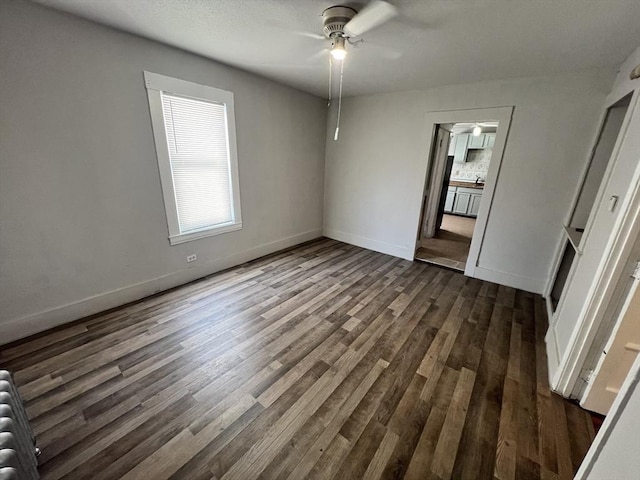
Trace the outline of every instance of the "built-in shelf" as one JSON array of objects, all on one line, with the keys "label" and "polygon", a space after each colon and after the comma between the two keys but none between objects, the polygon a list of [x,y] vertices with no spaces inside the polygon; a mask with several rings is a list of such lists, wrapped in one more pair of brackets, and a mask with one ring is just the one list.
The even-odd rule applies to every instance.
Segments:
[{"label": "built-in shelf", "polygon": [[579,247],[580,243],[583,233],[583,229],[578,229],[570,227],[564,226],[564,230],[572,246],[577,254],[581,254],[582,253]]}]

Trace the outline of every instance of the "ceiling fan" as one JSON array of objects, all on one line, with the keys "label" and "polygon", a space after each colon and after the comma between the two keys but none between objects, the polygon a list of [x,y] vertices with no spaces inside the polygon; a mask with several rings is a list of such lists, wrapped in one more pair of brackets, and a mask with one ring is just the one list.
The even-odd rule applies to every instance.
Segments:
[{"label": "ceiling fan", "polygon": [[329,7],[322,12],[323,24],[323,31],[324,37],[319,36],[319,38],[331,40],[329,64],[329,94],[328,105],[331,105],[332,87],[332,76],[333,62],[338,61],[340,67],[338,109],[336,129],[333,140],[338,140],[341,109],[344,62],[347,55],[347,45],[362,42],[352,40],[398,16],[398,9],[390,3],[382,0],[373,0],[358,12],[352,7],[340,5]]}]

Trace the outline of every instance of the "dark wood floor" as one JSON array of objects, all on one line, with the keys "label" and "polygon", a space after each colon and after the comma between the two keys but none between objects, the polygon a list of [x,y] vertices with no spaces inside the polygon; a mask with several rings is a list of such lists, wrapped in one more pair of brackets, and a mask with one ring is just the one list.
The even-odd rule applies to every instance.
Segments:
[{"label": "dark wood floor", "polygon": [[544,337],[546,321],[542,300],[534,295],[465,277],[459,273],[421,263],[414,263],[329,240],[322,240],[248,264],[142,302],[100,315],[1,351],[0,364],[14,372],[42,449],[41,472],[44,479],[237,479],[272,478],[543,479],[571,479],[594,436],[589,414],[548,391]]}]

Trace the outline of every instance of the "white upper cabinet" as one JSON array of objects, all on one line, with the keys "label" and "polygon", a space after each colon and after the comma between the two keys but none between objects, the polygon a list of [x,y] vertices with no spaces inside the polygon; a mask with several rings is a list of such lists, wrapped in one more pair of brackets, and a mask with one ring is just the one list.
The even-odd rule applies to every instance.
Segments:
[{"label": "white upper cabinet", "polygon": [[478,136],[471,135],[470,137],[469,144],[468,148],[483,148],[484,146],[484,140],[485,135],[481,134]]},{"label": "white upper cabinet", "polygon": [[454,155],[454,162],[463,163],[467,161],[467,154],[469,149],[477,149],[492,148],[495,141],[495,133],[480,134],[479,136],[474,136],[471,134],[466,133],[453,136],[450,142],[448,155]]},{"label": "white upper cabinet", "polygon": [[454,162],[464,163],[466,160],[466,155],[468,147],[469,137],[472,135],[466,134],[460,134],[455,136],[455,140],[456,138],[454,153]]},{"label": "white upper cabinet", "polygon": [[452,156],[455,155],[455,148],[457,136],[451,136],[449,144],[448,155],[448,156]]}]

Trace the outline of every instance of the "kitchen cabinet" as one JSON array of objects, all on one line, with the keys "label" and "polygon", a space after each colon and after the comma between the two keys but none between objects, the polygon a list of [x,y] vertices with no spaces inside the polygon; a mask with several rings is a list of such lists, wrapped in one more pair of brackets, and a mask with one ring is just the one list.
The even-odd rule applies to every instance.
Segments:
[{"label": "kitchen cabinet", "polygon": [[469,148],[479,149],[484,148],[492,148],[495,142],[495,133],[489,133],[485,134],[482,134],[478,136],[471,136],[469,140],[468,147]]},{"label": "kitchen cabinet", "polygon": [[479,211],[480,203],[482,195],[480,194],[472,194],[470,198],[470,203],[468,211],[468,215],[475,217],[477,217]]},{"label": "kitchen cabinet", "polygon": [[470,134],[460,134],[455,136],[455,140],[456,139],[454,151],[454,162],[460,163],[464,163],[466,161],[466,157],[468,145]]},{"label": "kitchen cabinet", "polygon": [[450,139],[448,152],[448,156],[454,156],[455,152],[455,147],[457,136],[451,136]]},{"label": "kitchen cabinet", "polygon": [[495,133],[488,133],[477,136],[473,136],[472,134],[459,134],[452,137],[449,146],[448,155],[454,155],[454,162],[463,163],[467,161],[468,149],[476,149],[493,148],[495,141]]},{"label": "kitchen cabinet", "polygon": [[448,189],[446,197],[444,210],[446,213],[450,213],[453,211],[453,207],[456,193],[456,187],[448,187]]},{"label": "kitchen cabinet", "polygon": [[479,148],[483,148],[484,146],[485,134],[481,134],[477,136],[472,135],[470,136],[468,148],[473,148],[477,149]]},{"label": "kitchen cabinet", "polygon": [[483,148],[491,148],[494,146],[496,133],[488,133],[490,134],[485,134],[485,136]]},{"label": "kitchen cabinet", "polygon": [[455,197],[453,208],[453,213],[459,214],[466,215],[469,208],[470,202],[470,194],[465,192],[461,192],[459,188]]},{"label": "kitchen cabinet", "polygon": [[482,195],[482,189],[461,187],[448,187],[445,203],[444,212],[473,217],[477,217]]}]

